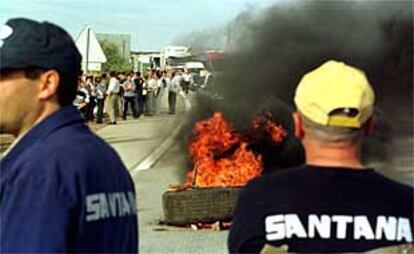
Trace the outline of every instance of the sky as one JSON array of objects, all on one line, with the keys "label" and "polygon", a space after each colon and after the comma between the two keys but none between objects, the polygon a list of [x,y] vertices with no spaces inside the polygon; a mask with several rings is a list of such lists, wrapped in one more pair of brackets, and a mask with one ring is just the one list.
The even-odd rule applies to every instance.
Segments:
[{"label": "sky", "polygon": [[225,25],[236,17],[240,12],[256,8],[264,8],[282,0],[0,0],[0,24],[4,24],[9,19],[15,17],[22,17],[34,19],[38,21],[48,21],[60,25],[72,35],[75,40],[86,25],[90,25],[96,33],[122,33],[131,35],[131,50],[140,51],[160,50],[164,47],[170,45],[178,37],[193,31],[200,31]]}]

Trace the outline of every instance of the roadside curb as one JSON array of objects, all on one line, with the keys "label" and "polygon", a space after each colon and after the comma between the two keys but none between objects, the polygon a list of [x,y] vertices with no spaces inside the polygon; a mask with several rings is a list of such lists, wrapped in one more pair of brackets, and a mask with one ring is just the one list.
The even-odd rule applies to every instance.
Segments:
[{"label": "roadside curb", "polygon": [[[173,144],[181,129],[185,122],[185,118],[183,117],[173,132],[155,149],[147,156],[142,160],[133,166],[129,169],[132,174],[141,171],[151,169],[154,165],[164,154]],[[184,114],[190,110],[192,106],[188,98],[184,93],[180,93],[180,95],[184,101]]]}]

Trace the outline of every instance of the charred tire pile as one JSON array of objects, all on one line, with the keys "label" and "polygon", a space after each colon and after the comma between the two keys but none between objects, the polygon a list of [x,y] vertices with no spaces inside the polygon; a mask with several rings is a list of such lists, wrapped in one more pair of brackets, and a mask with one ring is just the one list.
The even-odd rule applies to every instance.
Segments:
[{"label": "charred tire pile", "polygon": [[171,225],[175,225],[179,226],[189,224],[200,222],[211,222],[228,220],[232,219],[234,210],[238,195],[241,189],[242,188],[199,188],[197,189],[192,189],[181,191],[173,191],[165,192],[163,196],[164,223]]}]

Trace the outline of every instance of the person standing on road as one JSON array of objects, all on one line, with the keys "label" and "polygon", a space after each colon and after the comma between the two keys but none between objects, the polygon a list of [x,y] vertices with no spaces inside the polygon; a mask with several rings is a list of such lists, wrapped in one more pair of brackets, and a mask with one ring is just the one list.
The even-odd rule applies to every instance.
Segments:
[{"label": "person standing on road", "polygon": [[[90,130],[76,108],[71,105],[76,95],[81,65],[81,56],[69,34],[61,28],[48,22],[41,23],[27,19],[20,18],[8,20],[0,29],[0,133],[11,133],[17,138],[0,161],[0,251],[6,253],[18,252],[25,253],[66,253],[70,252],[83,253],[89,252],[98,253],[138,253],[138,233],[134,184],[128,172],[117,153],[107,144]],[[16,100],[15,94],[17,90],[21,99]]]},{"label": "person standing on road", "polygon": [[105,84],[105,80],[103,76],[103,75],[95,78],[95,83],[97,98],[96,96],[97,102],[97,108],[98,106],[96,121],[97,124],[101,124],[103,123],[103,119],[105,99],[105,94],[107,89]]},{"label": "person standing on road", "polygon": [[87,108],[89,100],[89,97],[87,89],[86,90],[85,85],[81,79],[78,80],[78,85],[77,92],[75,98],[73,102],[73,105],[80,111],[81,115],[84,119],[87,119]]},{"label": "person standing on road", "polygon": [[167,78],[163,72],[159,71],[156,72],[158,80],[157,81],[157,87],[156,106],[156,112],[159,113],[161,112],[162,100],[163,100],[164,92],[167,86]]},{"label": "person standing on road", "polygon": [[146,95],[146,100],[147,116],[153,116],[155,113],[155,109],[156,103],[155,99],[157,88],[157,82],[158,84],[157,77],[155,71],[156,70],[152,70],[149,75],[149,79],[147,80],[146,89],[147,94]]},{"label": "person standing on road", "polygon": [[168,96],[169,110],[169,114],[175,114],[176,108],[176,104],[177,94],[179,91],[182,84],[182,78],[180,74],[175,74],[177,73],[173,71],[171,74],[171,82],[169,83],[168,90]]},{"label": "person standing on road", "polygon": [[138,114],[136,108],[135,101],[136,103],[136,98],[135,89],[136,91],[135,85],[132,80],[133,74],[134,73],[128,73],[127,78],[124,82],[123,84],[124,90],[124,100],[123,115],[123,119],[126,120],[127,118],[128,109],[128,105],[130,105],[134,120],[138,118]]},{"label": "person standing on road", "polygon": [[374,107],[374,93],[364,72],[341,62],[330,60],[304,76],[297,87],[294,100],[297,110],[293,115],[295,127],[295,134],[302,142],[306,156],[306,165],[276,173],[267,175],[251,180],[241,193],[238,200],[228,241],[230,253],[259,253],[262,249],[285,245],[289,252],[310,252],[314,253],[333,252],[361,252],[389,246],[413,243],[414,188],[396,182],[363,165],[360,159],[362,137],[372,132],[372,118]]},{"label": "person standing on road", "polygon": [[108,98],[108,112],[110,120],[109,124],[117,124],[116,119],[118,115],[119,109],[119,99],[120,85],[119,81],[116,76],[116,72],[112,71],[110,73],[110,79],[108,87],[106,94]]},{"label": "person standing on road", "polygon": [[144,107],[144,102],[143,89],[144,81],[142,77],[140,72],[136,72],[133,79],[133,82],[135,86],[136,100],[136,108],[139,118],[144,111],[143,109]]},{"label": "person standing on road", "polygon": [[163,71],[162,74],[161,86],[161,90],[160,95],[161,93],[161,99],[159,101],[159,107],[161,110],[162,104],[162,99],[163,101],[166,93],[168,98],[168,88],[170,85],[171,80],[170,77],[169,73],[167,71]]},{"label": "person standing on road", "polygon": [[142,111],[143,109],[143,114],[147,116],[148,114],[148,109],[147,105],[148,97],[147,99],[148,90],[148,86],[149,76],[150,78],[149,73],[145,73],[143,79],[143,88],[142,92],[143,100],[143,106]]},{"label": "person standing on road", "polygon": [[126,77],[125,72],[118,72],[117,74],[117,78],[120,85],[120,87],[118,95],[118,102],[117,115],[120,115],[120,113],[123,113],[124,109],[125,101],[124,97],[125,89],[125,84],[123,84],[127,81]]},{"label": "person standing on road", "polygon": [[86,79],[85,83],[85,87],[89,96],[89,101],[87,106],[86,115],[86,120],[91,122],[92,121],[94,120],[94,109],[96,105],[96,89],[95,85],[93,81],[93,76],[87,76]]},{"label": "person standing on road", "polygon": [[185,93],[186,94],[190,93],[189,92],[189,90],[192,78],[190,73],[189,73],[188,69],[185,69],[183,74],[182,72],[182,74],[180,73],[182,77],[183,81],[182,79],[182,89]]}]

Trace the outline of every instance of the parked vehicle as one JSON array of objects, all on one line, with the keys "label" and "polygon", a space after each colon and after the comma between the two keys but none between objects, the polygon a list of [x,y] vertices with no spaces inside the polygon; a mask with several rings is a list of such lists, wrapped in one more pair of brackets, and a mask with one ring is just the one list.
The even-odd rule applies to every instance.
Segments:
[{"label": "parked vehicle", "polygon": [[202,62],[192,61],[190,62],[186,62],[184,65],[185,70],[186,70],[191,74],[193,81],[194,82],[190,85],[193,86],[190,88],[195,89],[200,87],[203,85],[204,85],[208,72],[205,68],[204,64]]},{"label": "parked vehicle", "polygon": [[170,69],[184,69],[185,67],[185,63],[191,61],[193,57],[190,51],[190,47],[180,46],[168,46],[161,51],[160,66],[161,69],[169,70]]}]

